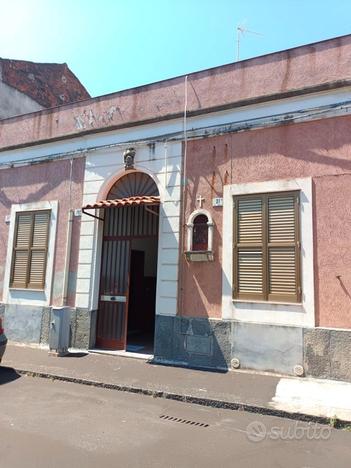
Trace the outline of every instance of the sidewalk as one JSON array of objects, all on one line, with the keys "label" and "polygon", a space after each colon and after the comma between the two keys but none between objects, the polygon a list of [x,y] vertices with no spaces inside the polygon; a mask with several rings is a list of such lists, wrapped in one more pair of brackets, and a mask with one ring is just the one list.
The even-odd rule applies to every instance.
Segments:
[{"label": "sidewalk", "polygon": [[99,386],[117,390],[149,395],[209,406],[240,410],[327,423],[330,417],[336,417],[341,420],[351,421],[351,383],[326,381],[311,379],[283,377],[239,371],[222,373],[158,365],[140,359],[91,353],[71,353],[65,357],[49,356],[47,350],[10,344],[7,348],[1,365],[14,368],[18,373],[41,377],[53,378],[82,384]]}]

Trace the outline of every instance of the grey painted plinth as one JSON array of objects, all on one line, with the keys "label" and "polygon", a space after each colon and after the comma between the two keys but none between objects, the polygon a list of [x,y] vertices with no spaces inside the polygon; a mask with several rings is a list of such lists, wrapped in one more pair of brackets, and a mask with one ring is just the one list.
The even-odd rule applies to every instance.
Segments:
[{"label": "grey painted plinth", "polygon": [[189,318],[164,316],[156,315],[155,334],[155,341],[154,358],[156,362],[166,362],[194,367],[226,370],[230,362],[230,323],[216,320],[210,320],[202,318]]},{"label": "grey painted plinth", "polygon": [[270,325],[230,321],[212,320],[201,318],[156,316],[155,347],[154,353],[156,362],[170,363],[192,367],[215,369],[225,369],[230,368],[232,357],[239,360],[241,369],[248,369],[294,375],[294,366],[299,365],[303,366],[306,376],[318,378],[351,381],[351,331],[319,328],[311,329],[305,329],[298,327]]},{"label": "grey painted plinth", "polygon": [[[50,307],[24,305],[4,304],[0,304],[0,315],[3,319],[6,333],[8,340],[25,344],[38,344],[48,345],[51,319],[52,312]],[[71,319],[70,346],[82,349],[87,349],[94,345],[95,338],[96,316],[96,311],[90,311],[87,309],[71,308]]]},{"label": "grey painted plinth", "polygon": [[294,365],[303,365],[303,328],[284,326],[275,326],[251,323],[233,322],[231,342],[232,344],[232,357],[240,360],[240,368],[276,372],[290,375],[294,375]]},{"label": "grey painted plinth", "polygon": [[[156,362],[167,363],[197,368],[224,370],[230,368],[232,358],[237,358],[240,362],[240,368],[275,372],[292,375],[295,365],[303,365],[306,376],[318,378],[351,381],[351,330],[341,330],[317,328],[313,329],[304,329],[297,327],[267,325],[189,317],[176,317],[156,315],[154,358]],[[7,304],[0,304],[0,315],[3,319],[6,332],[9,340],[22,343],[41,344],[48,344],[51,318],[51,307]],[[95,345],[96,312],[87,309],[71,308],[71,329],[70,346],[81,349],[89,349]]]},{"label": "grey painted plinth", "polygon": [[337,380],[342,380],[351,382],[351,330],[340,330],[319,328],[313,329],[304,329],[304,363],[306,374],[313,377]]},{"label": "grey painted plinth", "polygon": [[303,329],[295,327],[272,326],[257,324],[251,324],[228,321],[181,317],[157,316],[155,334],[155,361],[204,368],[221,370],[230,368],[232,357],[239,359],[241,368],[276,372],[293,375],[294,365],[303,365]]},{"label": "grey painted plinth", "polygon": [[5,304],[4,319],[4,325],[8,339],[15,342],[26,343],[40,344],[42,337],[47,343],[48,333],[42,329],[43,315],[46,321],[50,309],[45,307],[25,305]]}]

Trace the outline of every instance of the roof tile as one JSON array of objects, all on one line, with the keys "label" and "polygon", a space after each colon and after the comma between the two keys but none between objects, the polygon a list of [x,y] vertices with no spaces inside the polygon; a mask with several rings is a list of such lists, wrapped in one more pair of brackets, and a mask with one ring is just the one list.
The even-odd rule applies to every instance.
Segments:
[{"label": "roof tile", "polygon": [[160,196],[132,196],[126,198],[111,200],[104,200],[97,202],[93,204],[88,204],[83,207],[83,209],[89,209],[108,208],[121,207],[125,206],[148,205],[156,205],[160,204]]},{"label": "roof tile", "polygon": [[68,67],[66,63],[62,64],[56,64],[36,63],[27,61],[6,59],[0,58],[1,73],[3,82],[27,95],[45,108],[53,107],[90,98],[90,95],[77,78]]}]

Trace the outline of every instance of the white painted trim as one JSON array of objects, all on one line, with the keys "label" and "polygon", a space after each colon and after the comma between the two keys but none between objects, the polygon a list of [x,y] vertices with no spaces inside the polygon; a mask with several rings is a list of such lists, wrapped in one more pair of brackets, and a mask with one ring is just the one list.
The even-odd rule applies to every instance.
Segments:
[{"label": "white painted trim", "polygon": [[207,251],[212,252],[213,250],[213,234],[214,226],[212,217],[209,211],[202,209],[198,209],[193,211],[190,215],[188,219],[187,226],[187,251],[191,253],[193,246],[193,229],[194,225],[193,223],[195,218],[199,215],[205,215],[209,221],[207,223],[208,227],[208,246]]},{"label": "white painted trim", "polygon": [[[93,310],[98,309],[100,286],[101,261],[102,249],[103,227],[103,223],[96,219],[94,222],[94,232],[93,247],[92,266],[91,285],[90,289],[88,307]],[[102,182],[98,193],[93,195],[97,201],[101,201],[97,198],[100,193],[104,193],[110,186],[113,180],[118,180],[127,174],[124,168],[116,172],[110,177]],[[161,219],[162,202],[164,198],[164,189],[161,184],[159,179],[150,170],[143,168],[145,167],[140,168],[139,165],[134,165],[135,170],[142,172],[150,176],[154,180],[159,192],[161,205],[160,208],[160,221]],[[159,262],[161,251],[161,221],[159,225],[158,260],[157,271],[159,271]],[[156,311],[157,309],[157,305],[158,295],[156,292]],[[157,280],[157,289],[159,289],[159,280]],[[79,276],[79,269],[78,271],[78,278]]]},{"label": "white painted trim", "polygon": [[209,211],[206,210],[201,208],[202,209],[197,209],[192,212],[189,216],[187,224],[189,224],[187,225],[193,224],[194,219],[199,215],[205,215],[208,219],[208,224],[211,223],[213,223],[212,217]]},{"label": "white painted trim", "polygon": [[[176,315],[179,247],[180,213],[180,179],[181,157],[181,142],[168,142],[166,149],[164,144],[156,145],[155,150],[151,155],[148,145],[138,145],[136,149],[135,169],[149,175],[156,183],[160,196],[160,215],[157,272],[156,301],[156,315]],[[80,237],[77,283],[76,306],[96,310],[98,306],[103,223],[83,215]],[[115,148],[108,151],[102,150],[87,154],[86,161],[83,194],[83,204],[99,201],[106,196],[111,185],[122,176],[126,175],[123,162],[123,151],[119,148]],[[165,151],[167,151],[167,168],[165,164]]]},{"label": "white painted trim", "polygon": [[[12,205],[11,209],[9,230],[8,245],[5,270],[4,278],[3,301],[10,304],[21,304],[42,306],[46,306],[50,305],[51,301],[53,274],[56,235],[57,229],[58,205],[58,201],[44,201],[40,202],[21,204],[16,204]],[[16,213],[28,211],[38,211],[41,210],[51,210],[48,249],[46,273],[44,290],[14,289],[9,287],[15,227]]]},{"label": "white painted trim", "polygon": [[[223,226],[223,252],[222,297],[222,318],[246,322],[297,326],[314,327],[315,323],[314,288],[313,248],[312,189],[312,178],[301,178],[299,179],[280,180],[230,185],[224,187]],[[300,190],[301,252],[302,282],[302,304],[287,304],[264,302],[238,301],[232,301],[233,267],[233,196],[237,195]]]},{"label": "white painted trim", "polygon": [[[144,173],[148,175],[155,183],[158,189],[160,198],[162,200],[165,198],[164,193],[164,188],[156,174],[149,170],[149,168],[139,164],[135,164],[134,167],[135,171]],[[115,178],[117,180],[128,174],[124,168],[115,173],[112,177],[106,179],[102,184],[99,193],[105,192]]]}]

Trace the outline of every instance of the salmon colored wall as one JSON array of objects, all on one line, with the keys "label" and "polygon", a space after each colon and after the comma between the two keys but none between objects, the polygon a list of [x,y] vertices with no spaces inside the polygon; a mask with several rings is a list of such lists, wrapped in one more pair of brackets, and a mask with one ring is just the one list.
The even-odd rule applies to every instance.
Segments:
[{"label": "salmon colored wall", "polygon": [[[60,305],[62,298],[63,273],[66,248],[66,239],[69,202],[69,192],[70,160],[62,160],[35,165],[0,170],[0,256],[1,260],[0,269],[0,294],[2,295],[9,227],[5,222],[5,216],[10,214],[12,204],[59,200],[54,266],[53,297],[54,305]],[[85,158],[73,159],[71,196],[72,208],[82,208],[82,193],[84,177]],[[72,237],[72,254],[70,264],[70,270],[73,274],[70,279],[69,292],[69,305],[74,305],[75,290],[74,279],[74,274],[77,270],[80,227],[80,218],[74,217]]]},{"label": "salmon colored wall", "polygon": [[[237,105],[247,104],[258,99],[270,101],[272,96],[282,93],[293,93],[316,87],[325,89],[350,83],[350,73],[351,35],[345,36],[274,53],[194,73],[188,74],[187,99],[187,116],[202,112],[206,110]],[[107,130],[139,123],[183,116],[185,97],[184,75],[160,82],[70,104],[30,114],[3,120],[0,126],[0,149],[21,145],[37,144],[44,141],[71,137],[103,129]]]},{"label": "salmon colored wall", "polygon": [[[202,195],[205,199],[203,207],[211,212],[215,223],[214,242],[215,261],[207,263],[188,263],[182,258],[180,285],[182,296],[179,306],[181,314],[186,316],[221,317],[221,304],[222,208],[212,208],[211,198],[223,195],[223,185],[313,176],[314,196],[315,261],[316,295],[316,323],[320,326],[351,328],[351,210],[350,206],[351,194],[351,116],[341,117],[244,132],[188,142],[186,177],[188,182],[185,200],[186,206],[186,219],[197,206],[196,197]],[[231,255],[230,246],[224,252]],[[335,277],[341,275],[340,279]]]},{"label": "salmon colored wall", "polygon": [[351,174],[318,177],[314,179],[315,218],[314,223],[314,235],[316,247],[315,252],[315,262],[316,266],[315,275],[316,303],[317,323],[321,326],[332,327],[351,328]]}]

